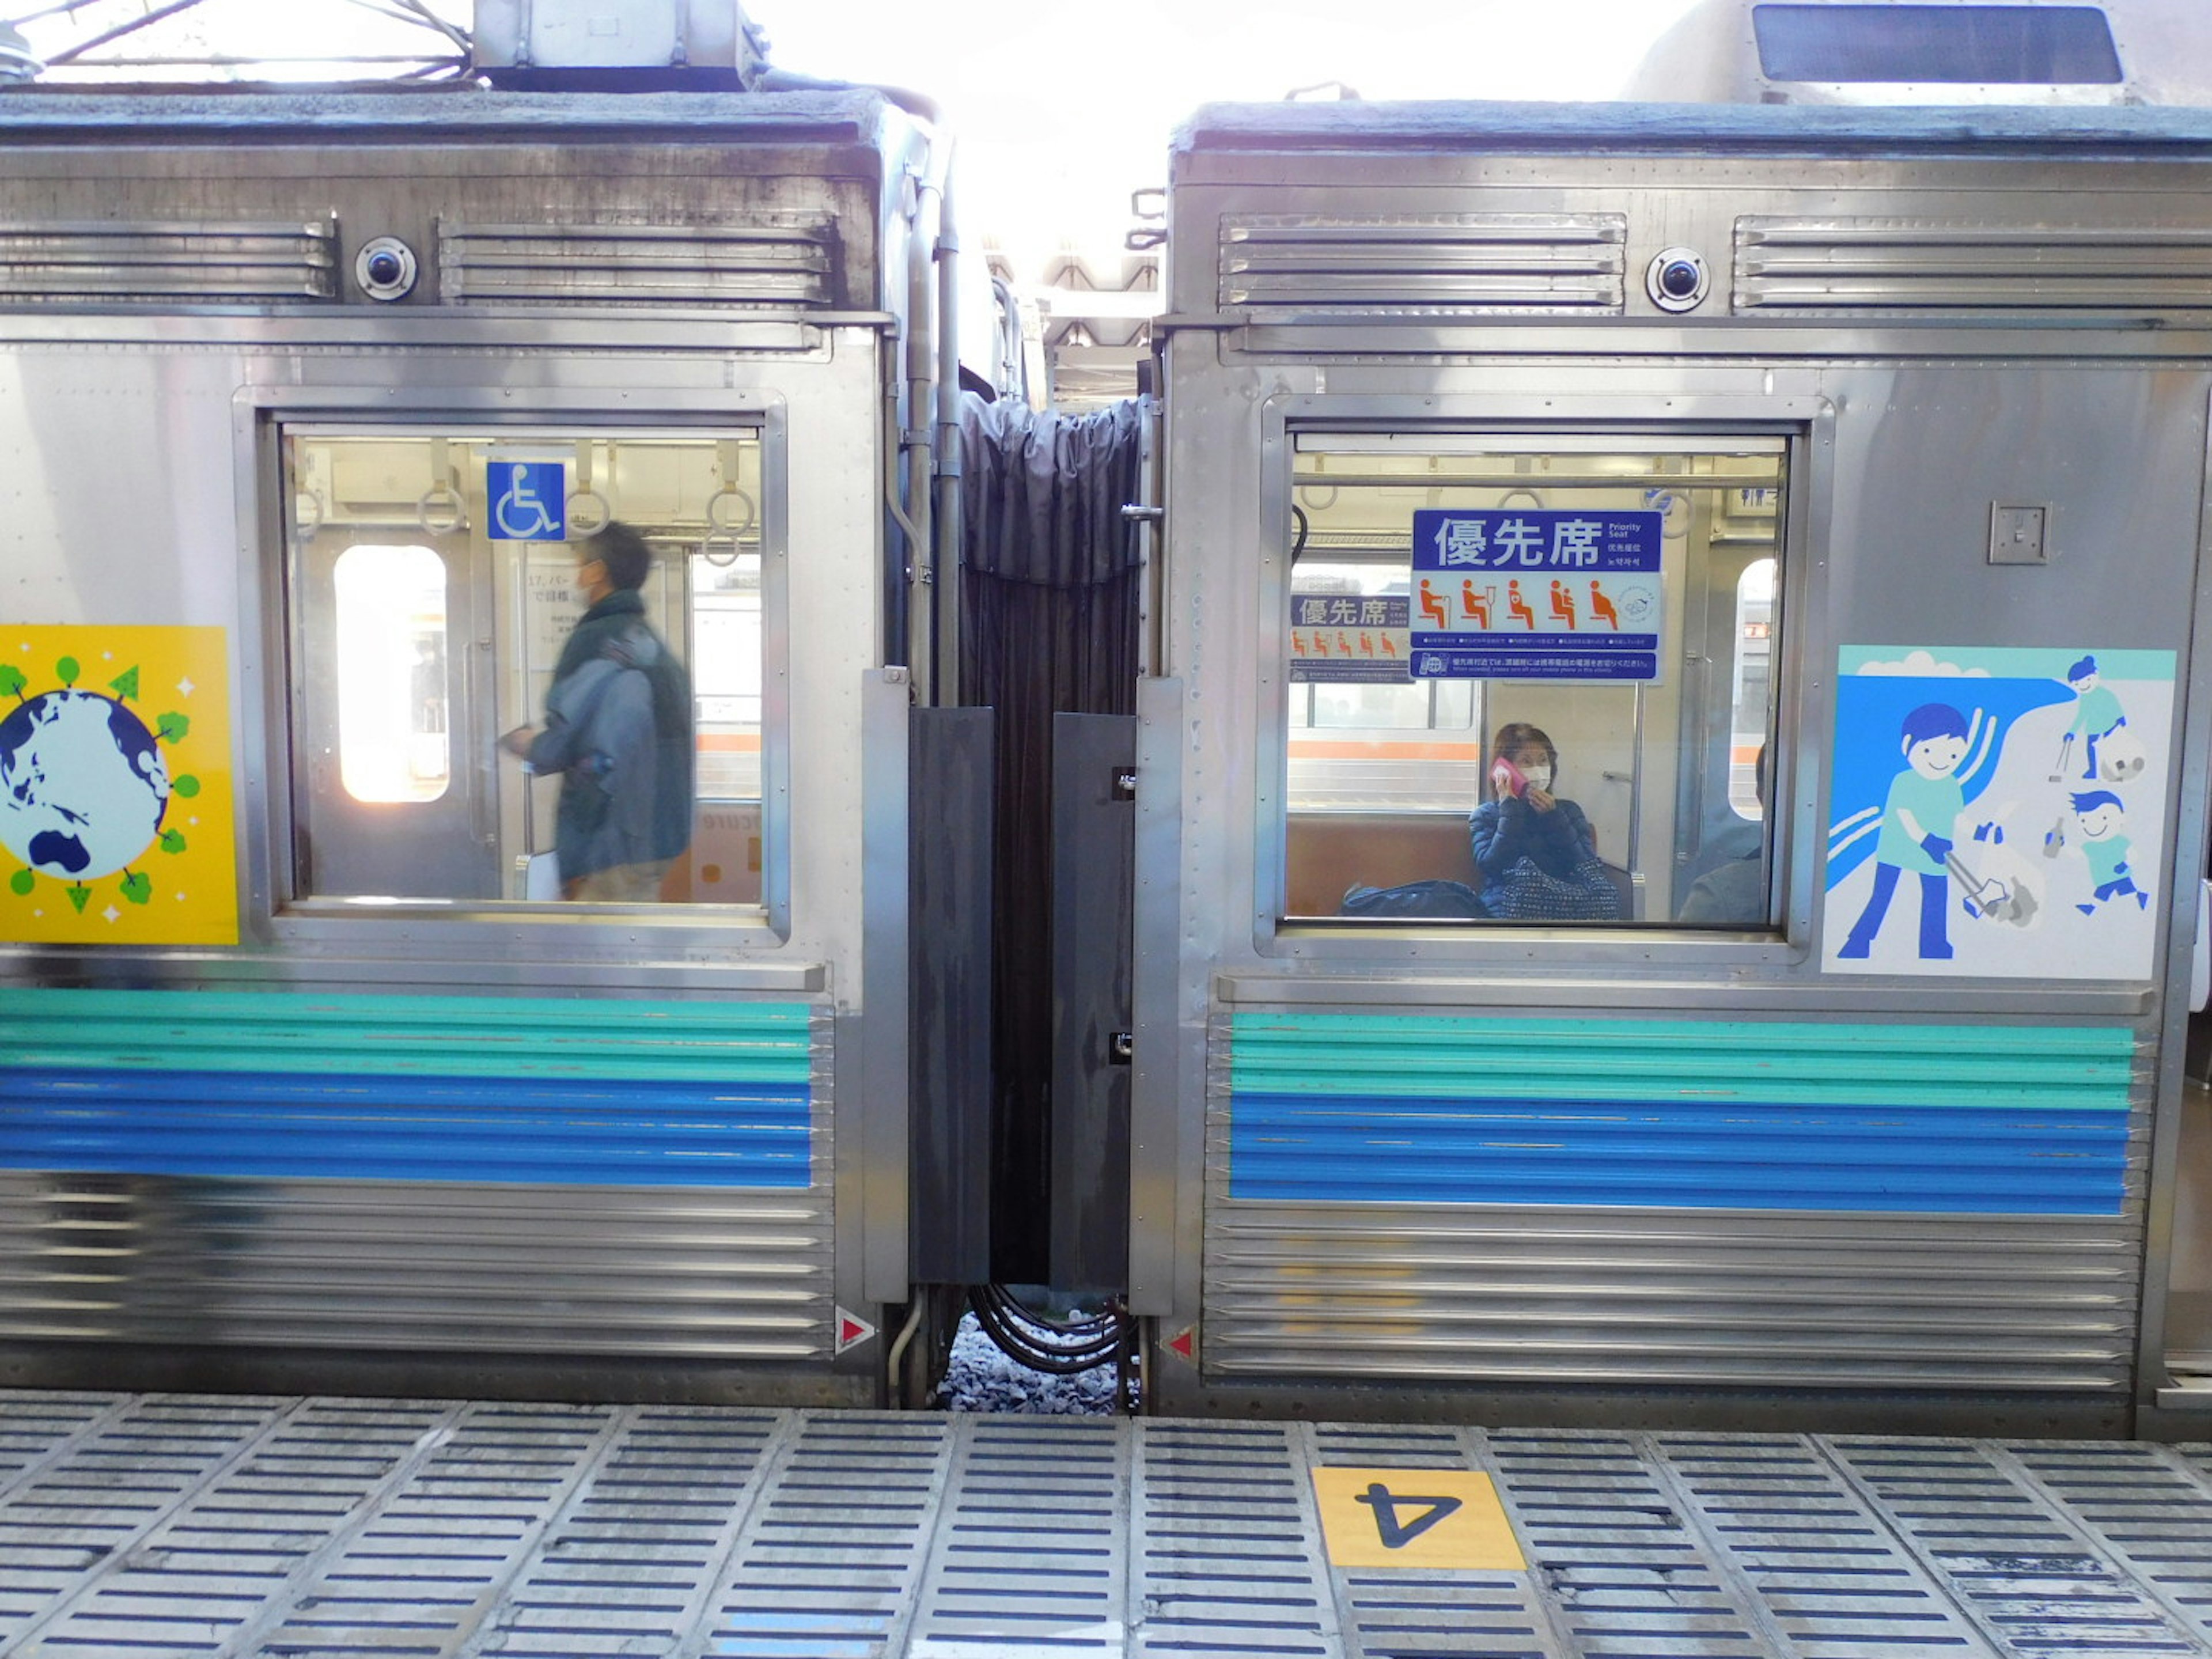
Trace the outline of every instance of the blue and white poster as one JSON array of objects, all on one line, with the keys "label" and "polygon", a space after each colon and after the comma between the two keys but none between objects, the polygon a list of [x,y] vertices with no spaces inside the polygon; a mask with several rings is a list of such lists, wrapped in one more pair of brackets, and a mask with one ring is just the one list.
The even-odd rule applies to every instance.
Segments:
[{"label": "blue and white poster", "polygon": [[1823,967],[1832,972],[2140,981],[2153,977],[2157,915],[2167,899],[2162,858],[2176,663],[2174,653],[2077,645],[2053,648],[1846,647],[1839,652],[1836,750],[1832,770],[1821,944]]},{"label": "blue and white poster", "polygon": [[1650,681],[1658,678],[1662,596],[1663,513],[1645,509],[1423,509],[1414,512],[1412,545],[1412,672],[1417,678]]},{"label": "blue and white poster", "polygon": [[485,465],[490,539],[558,541],[565,539],[565,469],[560,462],[520,462],[495,459]]},{"label": "blue and white poster", "polygon": [[1294,683],[1408,683],[1408,599],[1405,594],[1376,595],[1298,592],[1292,593],[1289,678]]}]

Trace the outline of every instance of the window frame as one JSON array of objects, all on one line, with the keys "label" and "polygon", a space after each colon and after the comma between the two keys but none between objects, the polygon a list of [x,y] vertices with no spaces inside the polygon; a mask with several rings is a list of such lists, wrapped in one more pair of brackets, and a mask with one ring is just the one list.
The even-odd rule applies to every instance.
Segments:
[{"label": "window frame", "polygon": [[[1831,522],[1835,414],[1824,398],[1652,397],[1360,396],[1289,394],[1269,399],[1262,412],[1254,715],[1249,735],[1255,763],[1251,921],[1255,949],[1262,958],[1419,962],[1431,966],[1567,963],[1785,965],[1809,960],[1819,805],[1799,780],[1801,738],[1824,730],[1814,682],[1802,668],[1814,644],[1812,579],[1827,561],[1811,529]],[[1668,920],[1563,926],[1288,916],[1288,629],[1294,472],[1301,439],[1358,435],[1541,448],[1548,442],[1664,450],[1675,444],[1749,438],[1781,441],[1787,489],[1778,530],[1778,605],[1787,621],[1771,664],[1767,704],[1775,750],[1770,799],[1792,805],[1769,814],[1765,830],[1774,922],[1741,929],[1685,927]]]},{"label": "window frame", "polygon": [[[549,978],[565,981],[568,965],[621,947],[605,930],[650,928],[665,951],[774,951],[792,939],[790,650],[793,623],[788,563],[789,487],[787,402],[777,392],[659,393],[647,409],[611,407],[606,392],[538,388],[520,410],[495,391],[459,392],[399,404],[385,387],[247,388],[233,400],[241,521],[261,552],[257,614],[240,618],[259,645],[259,660],[246,662],[247,683],[260,686],[266,712],[244,736],[264,758],[257,787],[247,792],[241,887],[246,934],[263,943],[367,955],[471,950],[544,951]],[[581,905],[505,900],[366,899],[297,892],[294,851],[301,829],[294,793],[303,731],[295,706],[298,615],[283,451],[285,435],[374,436],[381,433],[413,437],[490,433],[521,442],[603,435],[702,439],[744,434],[760,444],[763,618],[762,751],[762,897],[759,904]],[[810,989],[815,972],[757,963],[747,974]]]}]

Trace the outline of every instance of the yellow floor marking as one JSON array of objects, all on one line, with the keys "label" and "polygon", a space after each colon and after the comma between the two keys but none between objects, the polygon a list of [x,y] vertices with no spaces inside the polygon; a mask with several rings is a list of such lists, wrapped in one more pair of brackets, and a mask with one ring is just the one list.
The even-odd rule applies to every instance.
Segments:
[{"label": "yellow floor marking", "polygon": [[1459,1469],[1316,1468],[1311,1472],[1328,1556],[1334,1566],[1350,1568],[1395,1567],[1472,1571],[1526,1571],[1526,1562],[1488,1474]]}]

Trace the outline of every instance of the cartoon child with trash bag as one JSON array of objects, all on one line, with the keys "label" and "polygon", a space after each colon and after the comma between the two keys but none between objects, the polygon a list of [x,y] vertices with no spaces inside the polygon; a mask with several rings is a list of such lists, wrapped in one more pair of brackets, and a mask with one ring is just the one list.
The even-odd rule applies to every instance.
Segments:
[{"label": "cartoon child with trash bag", "polygon": [[2127,725],[2124,709],[2115,692],[2102,684],[2096,657],[2088,653],[2070,665],[2065,677],[2077,700],[2074,720],[2063,738],[2058,771],[2063,775],[2077,737],[2083,739],[2087,765],[2081,778],[2094,781],[2099,777],[2099,747]]},{"label": "cartoon child with trash bag", "polygon": [[2088,865],[2093,902],[2078,903],[2076,907],[2083,915],[2094,915],[2105,904],[2128,895],[2136,896],[2139,908],[2147,908],[2151,896],[2135,884],[2127,856],[2131,846],[2131,839],[2119,832],[2124,822],[2124,805],[2118,796],[2107,789],[2075,793],[2070,799],[2081,834],[2081,849]]},{"label": "cartoon child with trash bag", "polygon": [[1922,960],[1949,960],[1954,954],[1947,933],[1948,865],[1957,820],[1965,805],[1963,787],[1954,774],[1967,752],[1969,727],[1966,716],[1948,705],[1930,702],[1912,710],[1901,723],[1900,745],[1905,765],[1889,787],[1875,849],[1873,886],[1865,907],[1838,953],[1841,958],[1868,958],[1901,875],[1908,870],[1918,876],[1922,898],[1917,953]]}]

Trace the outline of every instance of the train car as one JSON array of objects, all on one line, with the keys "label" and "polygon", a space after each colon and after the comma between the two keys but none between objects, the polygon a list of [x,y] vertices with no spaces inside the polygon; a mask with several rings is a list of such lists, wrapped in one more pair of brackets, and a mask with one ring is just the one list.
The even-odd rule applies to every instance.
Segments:
[{"label": "train car", "polygon": [[[465,87],[324,93],[69,93],[28,86],[0,96],[0,446],[7,450],[0,573],[0,1380],[874,1402],[881,1396],[883,1307],[907,1298],[907,721],[936,622],[904,596],[926,581],[943,152],[928,125],[872,93],[507,92]],[[555,846],[556,779],[531,776],[496,739],[535,721],[586,592],[589,537],[617,520],[657,553],[646,609],[690,675],[696,788],[688,844],[650,895],[567,903],[535,879]]]},{"label": "train car", "polygon": [[1138,745],[1130,1299],[1158,1334],[1149,1382],[1160,1409],[1595,1421],[2191,1431],[2212,1397],[2188,1385],[2206,1256],[2182,1185],[2183,1069],[2206,827],[2203,496],[2212,367],[2212,122],[2198,112],[2050,100],[1999,108],[1432,105],[1208,106],[1177,137],[1170,187],[1163,533]]}]

